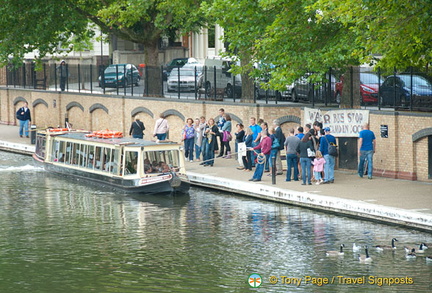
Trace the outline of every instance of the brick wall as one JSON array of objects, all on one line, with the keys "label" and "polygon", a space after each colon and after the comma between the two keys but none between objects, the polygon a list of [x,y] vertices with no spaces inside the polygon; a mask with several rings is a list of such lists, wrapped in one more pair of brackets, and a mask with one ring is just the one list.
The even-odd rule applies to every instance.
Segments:
[{"label": "brick wall", "polygon": [[[273,119],[281,120],[283,132],[287,133],[288,128],[295,127],[302,125],[303,112],[301,106],[267,105],[262,105],[227,102],[222,103],[218,102],[156,98],[130,97],[103,95],[89,95],[76,93],[63,93],[21,89],[0,89],[0,124],[16,124],[15,113],[24,100],[28,101],[32,111],[33,123],[40,127],[64,125],[66,116],[76,129],[99,130],[104,129],[121,130],[127,135],[135,114],[140,116],[146,127],[146,138],[151,140],[155,122],[160,113],[166,113],[170,127],[169,138],[175,141],[181,141],[181,131],[186,119],[190,117],[194,119],[203,115],[207,118],[217,117],[219,108],[224,108],[227,113],[232,115],[234,132],[236,123],[241,122],[245,125],[249,125],[249,117],[263,118],[271,126]],[[370,111],[370,126],[377,138],[377,149],[374,158],[374,175],[379,176],[417,180],[428,181],[428,143],[427,134],[413,142],[413,133],[432,127],[432,114],[428,113],[397,112],[391,111]],[[381,138],[380,133],[380,125],[388,125],[389,133],[388,138]]]}]

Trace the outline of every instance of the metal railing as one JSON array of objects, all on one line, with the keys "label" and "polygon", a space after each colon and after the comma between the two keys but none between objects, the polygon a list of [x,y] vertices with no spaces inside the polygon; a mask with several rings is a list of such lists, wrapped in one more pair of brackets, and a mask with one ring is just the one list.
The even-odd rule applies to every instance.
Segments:
[{"label": "metal railing", "polygon": [[[188,64],[183,67],[176,67],[172,68],[147,66],[142,68],[130,67],[124,64],[116,66],[110,65],[110,72],[106,66],[97,66],[90,64],[68,64],[61,66],[57,63],[43,63],[41,68],[37,71],[33,62],[27,62],[17,68],[8,66],[0,70],[0,82],[8,87],[37,89],[53,91],[82,92],[93,94],[107,94],[141,96],[162,96],[166,98],[222,101],[226,100],[235,101],[240,100],[242,93],[241,80],[240,75],[235,75],[222,68],[210,67],[199,64]],[[432,111],[432,78],[428,72],[411,69],[404,71],[399,71],[395,69],[391,72],[377,69],[358,67],[351,67],[346,73],[330,68],[326,74],[319,76],[313,73],[307,73],[292,84],[286,86],[285,90],[281,91],[266,89],[265,84],[268,80],[262,79],[256,81],[252,100],[256,103],[303,103],[313,106],[336,106],[341,102],[351,107],[360,104],[364,106],[381,108],[391,108],[403,110],[413,110]],[[355,89],[353,84],[360,84],[359,89]],[[344,91],[344,86],[350,89]]]}]

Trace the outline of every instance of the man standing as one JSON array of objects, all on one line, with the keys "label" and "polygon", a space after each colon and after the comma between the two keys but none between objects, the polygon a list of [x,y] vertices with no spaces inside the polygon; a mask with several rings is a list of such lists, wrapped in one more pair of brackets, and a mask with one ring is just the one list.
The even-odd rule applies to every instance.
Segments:
[{"label": "man standing", "polygon": [[373,155],[375,151],[376,145],[376,138],[373,132],[369,128],[369,124],[365,123],[362,127],[363,130],[359,132],[358,151],[360,158],[358,169],[358,174],[362,179],[364,172],[364,163],[366,159],[368,163],[368,179],[372,179],[373,165]]},{"label": "man standing", "polygon": [[[258,145],[260,141],[260,134],[262,130],[261,125],[260,127],[257,123],[256,125],[256,119],[255,117],[251,117],[250,120],[250,126],[249,126],[252,131],[252,146],[254,147]],[[252,152],[252,165],[254,168],[255,164],[256,154],[255,152]]]},{"label": "man standing", "polygon": [[65,91],[67,79],[69,75],[68,72],[68,68],[66,64],[65,60],[62,60],[60,64],[61,65],[57,67],[59,78],[60,76],[60,85],[61,91]]},{"label": "man standing", "polygon": [[30,111],[28,107],[28,103],[26,102],[25,102],[23,107],[20,108],[16,113],[16,117],[19,121],[19,133],[20,137],[23,137],[23,132],[24,132],[26,137],[29,138],[29,125],[31,121],[31,115]]},{"label": "man standing", "polygon": [[285,139],[285,135],[284,135],[282,130],[280,126],[280,122],[278,120],[274,120],[273,123],[275,130],[275,136],[277,140],[278,138],[279,144],[279,148],[276,154],[276,165],[277,175],[282,175],[283,173],[282,163],[280,153],[284,148]]},{"label": "man standing", "polygon": [[[223,134],[222,129],[226,121],[224,117],[225,112],[223,108],[222,108],[220,109],[219,110],[219,118],[217,124],[217,126],[219,131],[218,138],[219,136],[219,141],[220,149],[219,153],[217,157],[221,157],[224,155],[224,151]],[[215,150],[217,150],[217,142],[215,145]]]},{"label": "man standing", "polygon": [[334,183],[334,175],[335,161],[335,157],[329,154],[328,149],[329,144],[333,144],[336,145],[336,140],[334,136],[330,134],[330,127],[325,127],[324,130],[325,135],[320,138],[320,150],[325,160],[324,169],[324,179],[323,183],[325,184],[330,183]]},{"label": "man standing", "polygon": [[144,133],[142,132],[146,129],[142,121],[141,123],[139,116],[137,115],[134,122],[132,122],[129,133],[130,136],[131,134],[133,138],[136,138],[143,139]]},{"label": "man standing", "polygon": [[297,148],[300,143],[300,139],[294,134],[294,128],[290,128],[288,133],[289,135],[286,139],[284,143],[285,149],[286,149],[287,169],[286,181],[289,182],[291,181],[291,171],[293,167],[294,169],[294,181],[298,181],[299,170],[298,165]]}]

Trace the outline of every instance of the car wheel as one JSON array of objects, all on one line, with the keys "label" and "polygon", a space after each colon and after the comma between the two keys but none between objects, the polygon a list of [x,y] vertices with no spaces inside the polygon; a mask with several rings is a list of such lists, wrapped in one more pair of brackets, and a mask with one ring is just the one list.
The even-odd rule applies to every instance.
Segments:
[{"label": "car wheel", "polygon": [[386,106],[385,100],[383,96],[381,94],[379,97],[380,105],[382,106]]},{"label": "car wheel", "polygon": [[296,92],[293,90],[291,96],[292,101],[294,102],[298,102],[299,100],[298,101],[298,96]]},{"label": "car wheel", "polygon": [[335,102],[338,104],[342,103],[341,102],[341,96],[340,92],[337,92],[335,98]]},{"label": "car wheel", "polygon": [[255,90],[255,95],[256,99],[260,99],[261,97],[259,92],[259,88],[256,87]]},{"label": "car wheel", "polygon": [[136,80],[135,86],[139,86],[140,77],[138,76]]},{"label": "car wheel", "polygon": [[232,85],[228,84],[225,90],[227,98],[233,98],[233,89]]},{"label": "car wheel", "polygon": [[127,78],[125,78],[123,83],[123,87],[127,87],[129,83]]},{"label": "car wheel", "polygon": [[275,94],[276,100],[281,101],[282,100],[282,96],[280,92],[278,91],[277,90]]}]

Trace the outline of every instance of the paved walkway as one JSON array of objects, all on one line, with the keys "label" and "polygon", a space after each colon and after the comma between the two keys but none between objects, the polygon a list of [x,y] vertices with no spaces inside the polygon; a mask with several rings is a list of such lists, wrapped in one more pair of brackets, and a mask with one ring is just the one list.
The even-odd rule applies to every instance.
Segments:
[{"label": "paved walkway", "polygon": [[[272,185],[272,178],[265,173],[261,182],[251,182],[247,180],[252,177],[252,172],[246,172],[235,169],[239,164],[233,159],[217,158],[214,167],[203,167],[197,162],[187,162],[186,168],[193,184],[229,191],[245,195],[331,211],[372,219],[415,227],[432,231],[432,182],[422,182],[376,177],[372,180],[357,177],[356,172],[335,171],[335,184],[315,185],[308,185],[304,186],[295,181],[285,182],[285,174],[276,177],[276,185]],[[20,138],[18,134],[18,126],[0,125],[0,149],[17,150],[23,153],[30,153],[35,149],[28,138]]]}]

